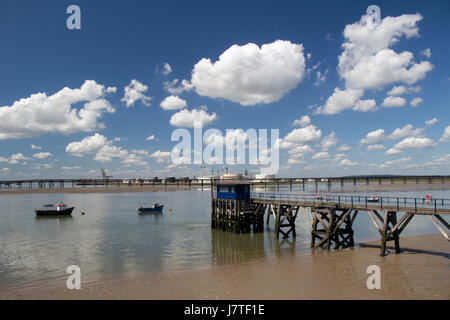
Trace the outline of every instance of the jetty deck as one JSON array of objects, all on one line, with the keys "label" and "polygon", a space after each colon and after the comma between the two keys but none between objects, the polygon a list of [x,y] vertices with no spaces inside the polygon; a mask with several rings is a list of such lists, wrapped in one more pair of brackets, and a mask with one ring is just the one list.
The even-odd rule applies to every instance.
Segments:
[{"label": "jetty deck", "polygon": [[450,214],[450,199],[436,198],[428,200],[421,198],[397,197],[380,197],[378,202],[370,202],[370,197],[358,195],[321,195],[322,199],[318,199],[316,195],[312,195],[285,193],[252,193],[251,198],[254,203],[262,203],[269,204],[275,202],[281,203],[285,205],[298,205],[302,207],[311,208],[349,209],[361,211],[365,211],[382,210],[402,212],[424,215]]}]

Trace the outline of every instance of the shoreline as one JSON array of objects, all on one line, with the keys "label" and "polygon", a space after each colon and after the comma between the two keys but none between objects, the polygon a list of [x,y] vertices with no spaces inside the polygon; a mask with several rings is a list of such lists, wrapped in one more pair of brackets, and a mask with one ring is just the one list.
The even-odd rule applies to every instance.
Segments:
[{"label": "shoreline", "polygon": [[[387,246],[392,253],[385,257],[379,257],[379,241],[362,242],[353,248],[334,251],[318,250],[314,252],[246,262],[184,271],[151,273],[130,279],[119,278],[84,284],[81,290],[69,290],[65,288],[65,282],[58,288],[47,287],[19,290],[11,290],[6,293],[0,293],[0,299],[153,299],[176,300],[181,299],[198,300],[231,299],[229,300],[270,299],[306,300],[313,299],[355,299],[359,300],[374,299],[450,299],[450,248],[447,241],[438,234],[405,237],[401,239],[402,254],[393,254],[392,246]],[[381,270],[381,290],[369,290],[366,285],[367,278],[371,275],[365,272],[369,265],[378,265]]]},{"label": "shoreline", "polygon": [[[125,185],[123,186],[102,186],[54,188],[36,189],[0,189],[0,195],[21,194],[45,194],[68,193],[130,193],[149,192],[180,191],[202,189],[201,185],[156,185],[130,186]],[[401,191],[405,192],[412,191],[437,190],[450,190],[450,183],[421,184],[411,183],[405,184],[377,184],[350,186],[346,186],[342,187],[338,186],[332,187],[330,191],[319,189],[317,193],[331,193],[372,192]],[[268,186],[268,192],[274,191],[270,189],[278,187],[276,185]],[[204,192],[210,190],[210,187],[205,185],[203,188]],[[265,186],[254,185],[254,188],[262,188]],[[305,193],[314,193],[314,190],[309,190]],[[301,185],[293,185],[294,189],[299,187]]]}]

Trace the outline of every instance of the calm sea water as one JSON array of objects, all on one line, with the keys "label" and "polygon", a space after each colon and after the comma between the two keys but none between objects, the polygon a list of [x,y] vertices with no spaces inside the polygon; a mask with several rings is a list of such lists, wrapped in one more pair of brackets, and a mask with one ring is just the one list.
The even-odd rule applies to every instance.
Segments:
[{"label": "calm sea water", "polygon": [[[308,212],[300,212],[296,222],[297,238],[283,241],[275,238],[273,222],[264,233],[237,235],[210,229],[210,190],[190,190],[173,192],[82,194],[28,194],[0,195],[0,290],[41,285],[45,283],[65,283],[66,269],[69,265],[78,265],[81,269],[83,282],[100,281],[106,278],[131,277],[149,272],[172,271],[201,268],[217,265],[245,262],[254,259],[275,259],[281,256],[309,252],[311,224]],[[74,210],[72,217],[56,218],[39,218],[34,215],[34,209],[48,203],[55,203],[63,201],[87,213],[82,215]],[[365,213],[359,213],[354,225],[355,242],[379,239],[379,235]],[[429,234],[438,232],[427,218],[416,216],[406,230],[405,235]],[[135,208],[141,204],[151,204],[156,199],[165,205],[164,213],[159,215],[138,215]],[[450,198],[449,191],[434,190],[415,192],[394,192],[400,197],[421,197],[428,193],[439,198]],[[389,193],[377,193],[382,197]],[[371,195],[361,191],[360,195]],[[280,191],[290,188],[282,187]]]}]

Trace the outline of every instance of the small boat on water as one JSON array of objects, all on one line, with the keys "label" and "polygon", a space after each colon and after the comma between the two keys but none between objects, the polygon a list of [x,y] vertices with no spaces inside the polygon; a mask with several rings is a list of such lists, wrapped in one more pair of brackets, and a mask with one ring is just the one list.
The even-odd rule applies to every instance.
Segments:
[{"label": "small boat on water", "polygon": [[36,209],[35,212],[37,216],[60,216],[71,215],[75,207],[68,207],[67,204],[63,203],[58,203],[56,206],[49,204],[44,205],[42,209]]},{"label": "small boat on water", "polygon": [[314,198],[315,201],[329,201],[331,200],[330,196],[319,195],[315,195]]},{"label": "small boat on water", "polygon": [[161,213],[163,209],[164,205],[160,205],[158,202],[154,202],[152,206],[148,207],[145,207],[141,206],[137,208],[137,212],[140,213]]},{"label": "small boat on water", "polygon": [[379,202],[379,198],[374,194],[372,194],[372,196],[367,199],[367,203],[368,202],[374,203]]},{"label": "small boat on water", "polygon": [[430,195],[426,195],[426,196],[422,198],[422,202],[424,202],[426,204],[431,204],[431,203],[433,199],[434,198]]}]

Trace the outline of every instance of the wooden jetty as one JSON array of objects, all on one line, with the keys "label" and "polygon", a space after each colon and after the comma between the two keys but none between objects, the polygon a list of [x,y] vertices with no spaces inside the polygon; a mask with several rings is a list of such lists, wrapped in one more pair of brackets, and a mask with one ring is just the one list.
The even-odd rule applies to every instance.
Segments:
[{"label": "wooden jetty", "polygon": [[[143,179],[113,179],[105,174],[103,178],[58,179],[30,179],[8,180],[0,180],[0,189],[20,189],[24,188],[33,189],[46,189],[72,187],[122,186],[126,186],[130,187],[147,185],[172,186],[194,186],[209,187],[214,184],[213,179],[209,180],[183,177],[167,177],[164,179],[153,178]],[[408,183],[423,184],[444,184],[450,182],[450,176],[446,175],[430,175],[426,176],[418,175],[414,176],[380,175],[366,175],[362,176],[326,177],[300,177],[280,178],[258,179],[249,180],[250,185],[267,187],[270,186],[289,186],[291,192],[295,186],[299,186],[304,192],[307,184],[313,183],[317,191],[320,184],[325,184],[330,191],[333,186],[343,187],[346,184],[352,184],[355,186],[362,183],[368,185],[372,183],[380,184],[404,184]]]},{"label": "wooden jetty", "polygon": [[372,222],[380,234],[381,238],[381,256],[386,255],[386,244],[392,240],[395,245],[395,252],[400,254],[400,236],[415,215],[426,215],[449,242],[450,224],[441,216],[450,214],[450,199],[431,199],[396,197],[381,197],[377,203],[370,202],[370,197],[358,195],[323,195],[283,193],[262,193],[250,192],[250,183],[243,181],[216,181],[211,191],[211,205],[212,209],[211,224],[212,228],[235,233],[256,232],[262,232],[265,213],[267,225],[270,220],[270,216],[274,216],[276,237],[287,238],[291,235],[296,237],[295,221],[300,212],[309,213],[312,225],[311,238],[311,248],[322,248],[331,249],[333,244],[335,249],[350,247],[354,246],[354,232],[352,226],[359,212],[367,212]]}]

